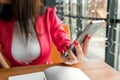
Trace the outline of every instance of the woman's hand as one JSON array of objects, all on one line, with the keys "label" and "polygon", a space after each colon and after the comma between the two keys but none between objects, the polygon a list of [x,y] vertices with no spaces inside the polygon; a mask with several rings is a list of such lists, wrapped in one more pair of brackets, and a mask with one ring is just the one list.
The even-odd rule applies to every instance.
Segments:
[{"label": "woman's hand", "polygon": [[85,40],[84,43],[80,44],[79,43],[76,39],[76,41],[74,41],[74,45],[76,50],[76,55],[73,53],[71,49],[69,49],[62,55],[61,56],[64,62],[65,63],[70,65],[78,63],[80,61],[84,60],[84,58],[88,56],[88,52],[87,54],[88,48],[88,44],[91,37],[88,35]]}]

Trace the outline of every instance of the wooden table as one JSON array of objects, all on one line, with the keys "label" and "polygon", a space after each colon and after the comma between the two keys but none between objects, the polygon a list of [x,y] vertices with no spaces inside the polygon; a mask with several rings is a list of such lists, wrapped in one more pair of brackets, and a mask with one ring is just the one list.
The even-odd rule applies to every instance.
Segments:
[{"label": "wooden table", "polygon": [[[103,61],[94,59],[95,60],[89,60],[81,62],[77,63],[79,64],[72,65],[72,67],[76,67],[79,68],[93,80],[120,80],[120,73],[118,72]],[[35,72],[42,71],[51,66],[59,65],[60,66],[69,66],[64,64],[64,63],[56,63],[58,64],[44,65],[28,66],[20,67],[16,67],[5,69],[0,69],[0,80],[8,80],[8,78],[9,76],[18,75],[22,74]]]}]

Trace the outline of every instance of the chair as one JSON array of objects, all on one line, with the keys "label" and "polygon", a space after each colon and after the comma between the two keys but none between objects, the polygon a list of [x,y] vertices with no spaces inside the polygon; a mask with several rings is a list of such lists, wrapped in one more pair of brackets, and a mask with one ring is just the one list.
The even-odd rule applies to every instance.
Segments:
[{"label": "chair", "polygon": [[[60,54],[57,49],[54,43],[52,43],[52,50],[51,55],[53,63],[56,63],[63,62],[60,56]],[[68,24],[63,24],[63,26],[65,30],[68,34],[69,38],[70,36],[70,29]]]}]

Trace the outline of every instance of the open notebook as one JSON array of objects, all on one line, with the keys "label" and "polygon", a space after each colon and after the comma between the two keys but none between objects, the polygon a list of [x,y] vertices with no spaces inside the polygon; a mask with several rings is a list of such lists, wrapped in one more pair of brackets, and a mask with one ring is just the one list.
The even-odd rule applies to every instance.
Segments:
[{"label": "open notebook", "polygon": [[91,80],[89,77],[78,68],[69,67],[61,66],[52,66],[54,67],[47,68],[45,71],[41,72],[36,72],[27,74],[12,76],[10,76],[8,80]]}]

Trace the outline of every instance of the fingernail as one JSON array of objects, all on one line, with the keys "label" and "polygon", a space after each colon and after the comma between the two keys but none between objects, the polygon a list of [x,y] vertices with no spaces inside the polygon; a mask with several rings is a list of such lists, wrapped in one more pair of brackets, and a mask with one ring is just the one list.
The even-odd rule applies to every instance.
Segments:
[{"label": "fingernail", "polygon": [[78,41],[74,41],[74,43],[77,47],[79,44],[79,42]]},{"label": "fingernail", "polygon": [[88,34],[87,39],[90,40],[91,36],[89,35]]}]

